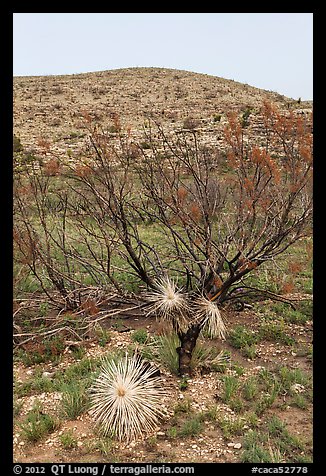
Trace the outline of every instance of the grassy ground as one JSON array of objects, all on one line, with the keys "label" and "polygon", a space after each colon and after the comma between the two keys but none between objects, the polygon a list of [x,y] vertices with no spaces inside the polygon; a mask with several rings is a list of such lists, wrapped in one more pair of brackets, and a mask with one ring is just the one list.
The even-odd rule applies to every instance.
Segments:
[{"label": "grassy ground", "polygon": [[[14,443],[16,461],[47,461],[70,462],[74,461],[147,462],[284,462],[293,463],[312,461],[312,326],[311,301],[301,301],[296,312],[283,304],[269,302],[256,304],[255,308],[241,312],[223,311],[229,332],[225,343],[203,337],[199,341],[193,376],[189,379],[180,379],[176,374],[175,338],[162,338],[160,324],[148,318],[128,318],[129,331],[121,333],[116,321],[107,323],[103,330],[82,345],[64,342],[54,338],[42,343],[46,348],[45,352],[36,345],[15,352],[14,413],[15,426]],[[132,352],[137,347],[144,357],[159,366],[164,385],[168,388],[168,395],[162,404],[168,409],[168,415],[157,430],[142,440],[128,444],[103,437],[94,424],[88,412],[89,399],[87,390],[98,373],[102,355],[122,356],[125,350]],[[230,357],[223,365],[213,366],[212,359],[221,349]]]}]

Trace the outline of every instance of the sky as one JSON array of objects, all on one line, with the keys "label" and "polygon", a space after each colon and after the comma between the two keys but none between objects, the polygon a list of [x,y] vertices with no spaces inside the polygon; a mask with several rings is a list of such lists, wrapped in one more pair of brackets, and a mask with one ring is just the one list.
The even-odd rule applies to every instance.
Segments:
[{"label": "sky", "polygon": [[13,76],[28,76],[74,74],[132,67],[157,67],[178,69],[218,76],[282,94],[293,99],[313,100],[313,13],[13,13]]}]

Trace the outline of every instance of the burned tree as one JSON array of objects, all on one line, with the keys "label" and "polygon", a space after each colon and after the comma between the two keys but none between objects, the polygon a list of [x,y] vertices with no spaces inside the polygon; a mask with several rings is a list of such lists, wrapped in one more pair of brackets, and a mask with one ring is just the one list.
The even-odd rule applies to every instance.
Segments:
[{"label": "burned tree", "polygon": [[[122,292],[125,287],[119,278],[114,258],[117,254],[128,266],[130,274],[143,283],[150,306],[148,312],[170,319],[179,337],[179,370],[182,375],[189,373],[189,365],[194,347],[202,329],[207,326],[213,336],[225,337],[225,328],[218,308],[224,304],[254,292],[262,293],[266,290],[246,286],[245,277],[264,263],[275,260],[298,240],[311,234],[312,206],[312,133],[309,118],[290,113],[284,114],[266,102],[259,111],[263,127],[259,138],[250,135],[250,128],[244,127],[240,116],[230,113],[224,132],[224,149],[201,143],[197,129],[182,130],[169,133],[158,123],[150,121],[144,129],[144,138],[135,140],[130,132],[123,132],[117,123],[114,136],[90,125],[88,149],[78,163],[65,172],[66,184],[70,189],[65,207],[69,214],[69,220],[77,226],[86,246],[86,254],[80,256],[77,247],[69,247],[69,251],[87,267],[88,255],[92,257],[92,264],[87,268],[106,274],[109,282]],[[90,236],[97,241],[101,251],[95,253]]]}]

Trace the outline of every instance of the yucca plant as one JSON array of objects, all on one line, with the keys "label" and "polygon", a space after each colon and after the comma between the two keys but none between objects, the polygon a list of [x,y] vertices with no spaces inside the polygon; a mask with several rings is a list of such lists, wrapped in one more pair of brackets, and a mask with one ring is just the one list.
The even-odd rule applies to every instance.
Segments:
[{"label": "yucca plant", "polygon": [[188,316],[190,312],[190,308],[188,306],[187,294],[182,292],[182,290],[178,290],[176,283],[167,276],[166,276],[156,281],[154,290],[148,292],[147,297],[151,304],[148,311],[148,315],[154,314],[161,319],[166,321],[171,324],[176,331],[186,329],[188,325]]},{"label": "yucca plant", "polygon": [[221,315],[220,311],[215,303],[203,296],[200,296],[195,302],[195,319],[202,323],[201,324],[203,330],[207,330],[209,337],[213,338],[217,337],[224,340],[226,335],[226,328]]},{"label": "yucca plant", "polygon": [[206,329],[210,337],[215,338],[225,339],[226,332],[226,328],[221,316],[220,310],[214,302],[205,296],[187,293],[177,288],[176,283],[166,276],[157,281],[155,285],[155,290],[148,293],[148,299],[150,303],[148,315],[155,313],[158,318],[171,323],[177,334],[180,344],[176,349],[178,356],[178,372],[180,376],[189,375],[192,371],[192,359],[193,353],[196,347],[196,343],[201,331]]},{"label": "yucca plant", "polygon": [[90,413],[100,427],[104,435],[115,436],[118,440],[127,442],[140,438],[153,431],[157,427],[160,417],[165,416],[162,407],[162,398],[166,393],[160,378],[157,374],[157,369],[142,360],[138,353],[131,356],[126,355],[118,361],[111,359],[104,359],[100,373],[90,389]]}]

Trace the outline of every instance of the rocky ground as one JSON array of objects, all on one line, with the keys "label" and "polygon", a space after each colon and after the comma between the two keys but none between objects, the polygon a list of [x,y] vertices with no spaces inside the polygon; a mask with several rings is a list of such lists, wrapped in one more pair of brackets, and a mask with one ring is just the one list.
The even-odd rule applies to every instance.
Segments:
[{"label": "rocky ground", "polygon": [[62,157],[78,154],[83,147],[87,130],[86,117],[103,127],[107,132],[114,134],[115,129],[114,120],[118,117],[124,130],[130,130],[136,139],[140,138],[146,120],[151,117],[160,122],[167,131],[195,127],[204,142],[220,144],[221,131],[226,121],[226,114],[232,110],[239,112],[252,111],[247,125],[252,133],[258,134],[262,126],[259,110],[264,100],[271,101],[284,110],[292,110],[304,114],[312,110],[311,102],[300,102],[296,99],[287,98],[275,92],[263,90],[233,81],[209,75],[178,70],[159,68],[128,68],[92,73],[64,76],[14,77],[14,134],[19,137],[24,147],[32,153],[43,153],[45,142],[51,144],[51,150]]},{"label": "rocky ground", "polygon": [[[290,347],[286,345],[266,340],[257,345],[256,357],[252,359],[246,357],[228,342],[214,342],[218,347],[231,351],[231,362],[223,372],[212,371],[203,373],[197,370],[187,383],[187,388],[181,390],[181,380],[166,369],[162,363],[154,362],[159,366],[163,383],[168,389],[168,396],[164,398],[163,407],[167,409],[168,415],[153,434],[147,435],[142,440],[129,443],[110,441],[108,448],[95,429],[91,415],[86,410],[74,420],[62,418],[59,411],[62,395],[59,391],[31,393],[16,400],[20,407],[19,415],[15,419],[14,444],[15,462],[22,462],[180,462],[240,462],[243,457],[243,440],[248,432],[254,431],[266,422],[273,414],[285,423],[291,435],[300,439],[307,446],[299,452],[308,462],[312,435],[312,403],[310,402],[302,408],[294,405],[287,393],[279,394],[273,405],[260,415],[254,423],[248,416],[248,411],[230,408],[229,402],[223,402],[223,378],[228,375],[236,377],[240,386],[250,378],[257,376],[265,369],[275,372],[276,367],[283,366],[289,369],[297,369],[311,376],[312,367],[311,360],[304,350],[311,344],[312,334],[312,322],[308,321],[302,325],[291,324],[289,335],[295,339],[295,345]],[[14,370],[16,387],[29,381],[41,370],[43,377],[51,379],[59,371],[65,371],[70,366],[88,358],[95,359],[115,349],[129,349],[134,342],[131,337],[137,328],[146,329],[149,335],[156,335],[158,327],[156,322],[152,322],[147,319],[133,318],[128,320],[129,332],[120,332],[110,327],[110,340],[104,347],[93,341],[85,344],[85,353],[81,359],[76,359],[68,346],[58,363],[39,364],[27,367],[20,362],[15,363]],[[23,436],[20,425],[37,400],[42,406],[42,412],[61,418],[59,426],[51,433],[35,443],[28,442]],[[250,309],[243,312],[228,312],[227,319],[229,330],[243,324],[254,330],[259,328],[259,318]],[[202,419],[202,427],[197,434],[184,436],[176,435],[171,431],[171,427],[178,427],[188,419],[200,414],[205,415]],[[238,421],[243,418],[241,430],[229,435],[223,428],[223,421]],[[62,442],[62,436],[68,432],[74,437],[74,444],[72,448],[66,449]],[[307,390],[304,385],[296,384],[293,395]],[[216,410],[213,418],[210,412],[212,408]]]}]

